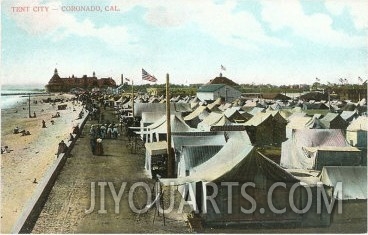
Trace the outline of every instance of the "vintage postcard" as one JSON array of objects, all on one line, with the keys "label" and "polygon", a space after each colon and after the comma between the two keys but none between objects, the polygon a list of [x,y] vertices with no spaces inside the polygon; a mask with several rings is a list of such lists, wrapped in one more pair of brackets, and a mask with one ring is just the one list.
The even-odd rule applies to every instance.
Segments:
[{"label": "vintage postcard", "polygon": [[368,2],[364,0],[199,0],[2,0],[1,8],[1,233],[297,233],[367,233],[367,156]]}]

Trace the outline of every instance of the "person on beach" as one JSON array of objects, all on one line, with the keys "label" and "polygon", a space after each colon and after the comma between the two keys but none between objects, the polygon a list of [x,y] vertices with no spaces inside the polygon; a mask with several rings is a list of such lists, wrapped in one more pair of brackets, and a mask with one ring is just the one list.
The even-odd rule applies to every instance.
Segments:
[{"label": "person on beach", "polygon": [[72,133],[70,133],[70,136],[69,141],[73,141],[74,139],[74,137]]},{"label": "person on beach", "polygon": [[42,128],[46,128],[46,123],[43,119],[42,122]]},{"label": "person on beach", "polygon": [[66,152],[68,148],[66,144],[65,144],[63,140],[58,144],[58,149],[57,156],[58,158],[61,153],[65,153]]},{"label": "person on beach", "polygon": [[19,132],[19,128],[20,127],[16,126],[13,131],[13,134],[18,134]]},{"label": "person on beach", "polygon": [[4,146],[4,148],[1,147],[1,154],[6,153],[10,153],[10,151],[8,147],[9,146]]},{"label": "person on beach", "polygon": [[20,132],[23,134],[21,136],[31,135],[29,131],[22,130],[24,131]]},{"label": "person on beach", "polygon": [[73,129],[73,134],[77,135],[76,136],[76,137],[79,136],[80,130],[78,123]]}]

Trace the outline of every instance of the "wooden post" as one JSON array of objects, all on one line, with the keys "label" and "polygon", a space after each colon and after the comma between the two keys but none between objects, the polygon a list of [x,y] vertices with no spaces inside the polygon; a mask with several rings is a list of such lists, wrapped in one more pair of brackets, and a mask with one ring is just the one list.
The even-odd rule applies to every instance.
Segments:
[{"label": "wooden post", "polygon": [[134,119],[134,88],[133,79],[132,81],[132,115]]},{"label": "wooden post", "polygon": [[167,133],[167,152],[168,156],[167,163],[167,176],[168,178],[173,177],[173,158],[171,148],[171,127],[170,103],[169,83],[169,74],[167,74],[166,77],[166,113]]},{"label": "wooden post", "polygon": [[329,110],[331,113],[331,107],[330,94],[330,89],[329,86],[327,90],[328,92],[328,98]]},{"label": "wooden post", "polygon": [[28,102],[29,106],[28,104],[29,108],[29,118],[31,118],[31,114],[30,105],[30,92],[28,95],[29,97]]}]

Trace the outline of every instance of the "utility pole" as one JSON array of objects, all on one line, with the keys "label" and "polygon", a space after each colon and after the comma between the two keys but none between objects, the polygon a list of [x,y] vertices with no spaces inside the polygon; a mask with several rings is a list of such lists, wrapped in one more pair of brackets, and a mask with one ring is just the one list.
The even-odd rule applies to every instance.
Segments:
[{"label": "utility pole", "polygon": [[331,108],[330,95],[330,89],[328,86],[327,90],[328,94],[328,100],[329,108],[329,112],[331,112]]},{"label": "utility pole", "polygon": [[171,126],[170,103],[169,83],[169,74],[167,74],[166,77],[166,114],[167,134],[167,152],[168,156],[167,163],[167,177],[170,178],[174,177],[173,166],[174,166],[173,162],[173,158],[171,148]]},{"label": "utility pole", "polygon": [[29,118],[31,118],[31,114],[30,105],[30,92],[28,95],[29,97],[28,101],[29,111]]},{"label": "utility pole", "polygon": [[132,80],[132,115],[134,119],[134,87],[133,78]]}]

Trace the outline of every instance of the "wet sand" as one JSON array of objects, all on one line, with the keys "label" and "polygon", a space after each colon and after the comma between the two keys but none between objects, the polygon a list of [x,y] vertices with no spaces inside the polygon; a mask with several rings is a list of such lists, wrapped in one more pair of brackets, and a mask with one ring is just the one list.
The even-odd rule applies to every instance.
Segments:
[{"label": "wet sand", "polygon": [[[60,98],[68,99],[75,96],[64,94],[62,95],[40,96],[31,96],[31,114],[36,113],[36,118],[29,118],[28,102],[19,102],[15,108],[5,109],[1,110],[1,147],[8,146],[11,152],[1,154],[1,233],[9,233],[22,211],[33,194],[37,186],[47,171],[57,158],[58,143],[62,140],[67,142],[74,126],[81,121],[77,120],[79,112],[83,109],[80,103],[64,102],[68,105],[66,110],[58,110],[57,104],[53,105],[50,103],[43,103],[42,100],[50,97],[51,99]],[[30,135],[13,134],[13,129],[18,126],[20,130],[30,131]],[[61,113],[59,118],[51,118],[57,112]],[[46,128],[42,128],[42,120],[46,121]],[[50,121],[54,120],[54,126]],[[33,102],[37,100],[37,105]]]}]

